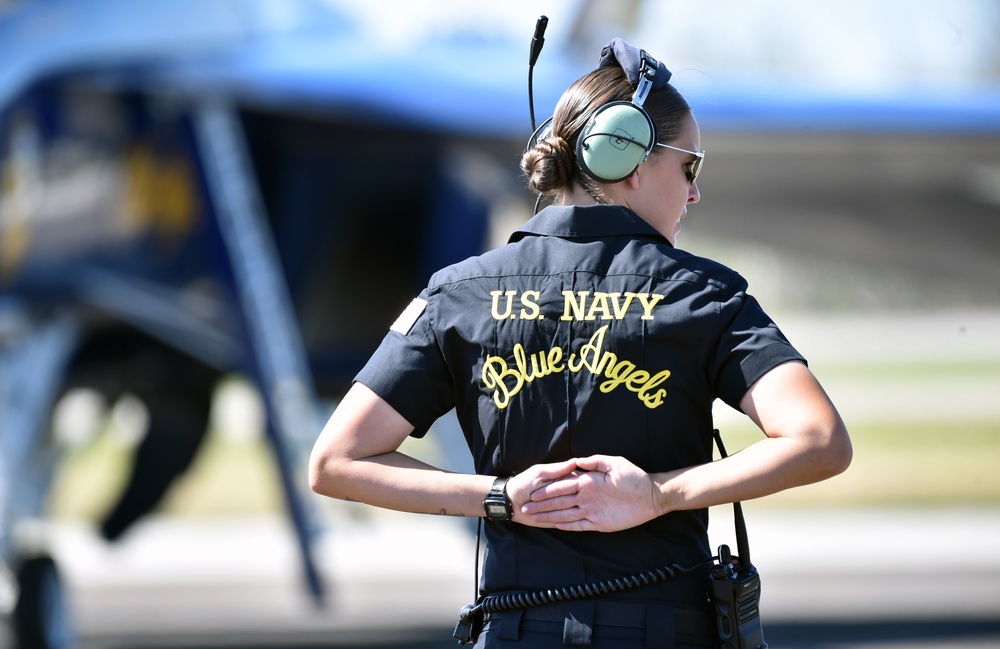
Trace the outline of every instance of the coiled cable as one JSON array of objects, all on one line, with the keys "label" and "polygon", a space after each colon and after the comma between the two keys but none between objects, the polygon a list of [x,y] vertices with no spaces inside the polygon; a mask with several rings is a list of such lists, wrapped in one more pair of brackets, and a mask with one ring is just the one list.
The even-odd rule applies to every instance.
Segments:
[{"label": "coiled cable", "polygon": [[662,582],[677,576],[711,566],[720,557],[714,556],[709,559],[693,566],[685,567],[675,564],[653,569],[623,577],[605,580],[582,585],[566,586],[540,590],[495,594],[486,596],[476,603],[464,606],[460,612],[460,620],[453,635],[462,644],[473,642],[483,621],[485,614],[495,613],[533,606],[539,606],[561,602],[605,595]]},{"label": "coiled cable", "polygon": [[606,595],[644,586],[656,584],[675,577],[679,574],[692,572],[712,564],[714,558],[690,567],[683,567],[675,564],[638,573],[632,575],[585,584],[532,591],[527,591],[489,595],[473,607],[484,613],[494,613],[532,606],[537,606],[566,601]]}]

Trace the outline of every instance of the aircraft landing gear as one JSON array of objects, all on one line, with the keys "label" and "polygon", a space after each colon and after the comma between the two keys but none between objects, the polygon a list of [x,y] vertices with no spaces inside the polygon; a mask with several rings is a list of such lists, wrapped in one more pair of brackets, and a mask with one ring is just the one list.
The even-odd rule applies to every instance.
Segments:
[{"label": "aircraft landing gear", "polygon": [[51,557],[45,555],[28,558],[21,562],[16,574],[19,592],[12,616],[13,628],[16,646],[22,649],[71,649],[74,644],[73,631],[66,594],[55,563]]}]

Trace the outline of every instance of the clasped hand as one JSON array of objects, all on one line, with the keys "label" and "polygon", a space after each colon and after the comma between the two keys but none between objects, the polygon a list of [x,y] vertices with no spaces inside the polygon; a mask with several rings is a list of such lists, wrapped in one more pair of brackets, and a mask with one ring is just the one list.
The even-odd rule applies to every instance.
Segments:
[{"label": "clasped hand", "polygon": [[514,522],[530,526],[553,528],[568,531],[589,531],[612,532],[631,528],[646,522],[662,514],[657,505],[656,485],[650,475],[623,457],[596,455],[585,458],[577,458],[556,463],[536,465],[510,479],[507,490],[514,507]]}]

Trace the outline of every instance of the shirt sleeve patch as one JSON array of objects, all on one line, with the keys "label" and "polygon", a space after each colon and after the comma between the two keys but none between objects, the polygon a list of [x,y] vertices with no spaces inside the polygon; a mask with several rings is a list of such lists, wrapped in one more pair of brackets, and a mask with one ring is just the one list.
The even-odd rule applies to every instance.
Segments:
[{"label": "shirt sleeve patch", "polygon": [[390,330],[404,335],[408,334],[417,320],[423,313],[427,304],[426,300],[419,298],[414,298],[398,317],[395,322],[391,325]]}]

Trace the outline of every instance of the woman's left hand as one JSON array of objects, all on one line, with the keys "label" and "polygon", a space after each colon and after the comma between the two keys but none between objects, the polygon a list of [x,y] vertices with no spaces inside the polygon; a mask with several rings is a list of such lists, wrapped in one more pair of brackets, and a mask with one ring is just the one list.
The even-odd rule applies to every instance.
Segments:
[{"label": "woman's left hand", "polygon": [[631,528],[646,522],[660,515],[656,508],[655,487],[652,477],[627,459],[615,456],[595,455],[575,460],[576,470],[533,491],[530,500],[521,507],[520,513],[536,524],[549,525],[565,531],[590,531],[613,532]]}]

